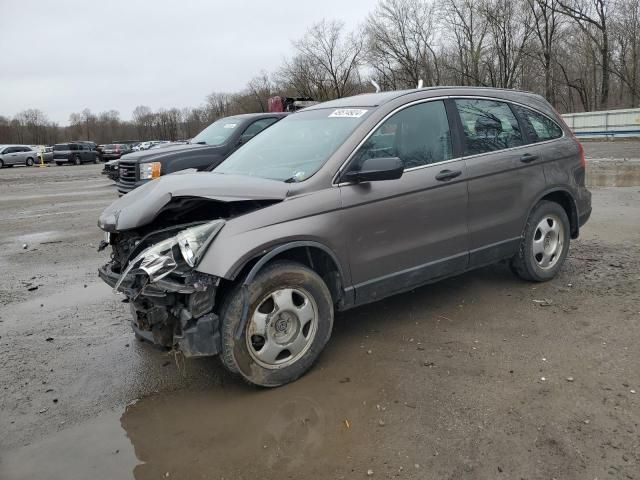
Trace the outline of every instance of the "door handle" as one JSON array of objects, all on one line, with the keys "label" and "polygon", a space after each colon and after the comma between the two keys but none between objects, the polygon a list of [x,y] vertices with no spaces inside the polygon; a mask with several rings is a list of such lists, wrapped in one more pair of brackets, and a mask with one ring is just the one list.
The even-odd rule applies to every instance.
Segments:
[{"label": "door handle", "polygon": [[538,155],[526,153],[520,157],[520,161],[523,163],[529,163],[538,159],[539,157]]},{"label": "door handle", "polygon": [[448,181],[461,175],[463,171],[441,170],[435,177],[436,180],[441,181]]}]

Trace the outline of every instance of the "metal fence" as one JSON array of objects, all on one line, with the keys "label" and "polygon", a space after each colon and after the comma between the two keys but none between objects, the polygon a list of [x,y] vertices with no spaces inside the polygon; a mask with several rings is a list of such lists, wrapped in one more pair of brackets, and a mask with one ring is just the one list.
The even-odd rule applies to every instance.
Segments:
[{"label": "metal fence", "polygon": [[634,109],[624,109],[604,111],[565,114],[561,116],[578,137],[589,138],[635,137],[640,137],[640,108]]}]

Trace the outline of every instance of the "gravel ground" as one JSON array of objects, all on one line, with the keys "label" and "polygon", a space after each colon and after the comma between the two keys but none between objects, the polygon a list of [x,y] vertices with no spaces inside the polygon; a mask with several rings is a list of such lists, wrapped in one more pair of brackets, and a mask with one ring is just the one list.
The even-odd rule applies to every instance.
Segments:
[{"label": "gravel ground", "polygon": [[485,268],[339,315],[329,344],[316,367],[297,383],[274,390],[253,389],[227,374],[216,359],[182,361],[134,340],[129,328],[127,307],[97,278],[96,269],[107,256],[95,250],[102,236],[95,225],[99,212],[117,196],[112,185],[98,174],[101,166],[20,168],[0,170],[0,366],[0,479],[168,478],[209,479],[356,478],[383,478],[448,479],[640,479],[640,343],[640,188],[594,188],[594,212],[558,278],[542,285],[518,281],[503,264]]}]

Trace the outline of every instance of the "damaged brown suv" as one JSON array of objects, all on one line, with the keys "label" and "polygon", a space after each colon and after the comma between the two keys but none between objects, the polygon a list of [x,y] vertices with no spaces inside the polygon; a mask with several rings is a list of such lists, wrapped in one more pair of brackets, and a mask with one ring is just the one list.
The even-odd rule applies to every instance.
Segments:
[{"label": "damaged brown suv", "polygon": [[504,259],[518,276],[529,281],[544,281],[554,278],[568,254],[570,242],[591,214],[591,195],[585,187],[585,161],[581,146],[551,106],[538,95],[508,90],[452,87],[367,94],[316,105],[289,116],[241,148],[212,172],[173,174],[148,183],[118,199],[98,219],[112,250],[111,261],[100,269],[100,277],[129,299],[134,333],[157,344],[181,350],[185,356],[220,355],[224,366],[256,385],[276,386],[295,380],[313,365],[330,337],[335,311],[348,309]]}]

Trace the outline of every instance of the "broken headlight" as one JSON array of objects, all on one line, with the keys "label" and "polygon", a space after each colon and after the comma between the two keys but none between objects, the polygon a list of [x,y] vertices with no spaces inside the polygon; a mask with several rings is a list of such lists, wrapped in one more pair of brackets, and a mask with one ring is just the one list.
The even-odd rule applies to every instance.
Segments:
[{"label": "broken headlight", "polygon": [[176,235],[176,239],[182,255],[187,264],[193,267],[197,264],[201,255],[211,241],[220,230],[224,224],[223,220],[216,221],[183,230]]},{"label": "broken headlight", "polygon": [[121,284],[130,272],[138,270],[145,272],[148,276],[151,282],[159,280],[175,270],[177,264],[173,255],[173,248],[176,244],[176,237],[171,237],[152,246],[144,250],[130,262],[114,287],[114,291],[118,291]]},{"label": "broken headlight", "polygon": [[146,273],[150,282],[160,280],[177,268],[177,263],[174,257],[174,247],[178,245],[185,262],[193,268],[206,248],[225,223],[224,220],[217,220],[212,222],[185,229],[174,236],[164,240],[145,249],[130,262],[114,287],[116,292],[129,273],[139,271]]}]

